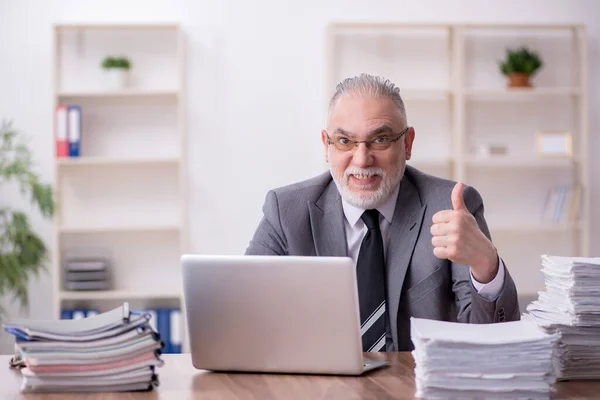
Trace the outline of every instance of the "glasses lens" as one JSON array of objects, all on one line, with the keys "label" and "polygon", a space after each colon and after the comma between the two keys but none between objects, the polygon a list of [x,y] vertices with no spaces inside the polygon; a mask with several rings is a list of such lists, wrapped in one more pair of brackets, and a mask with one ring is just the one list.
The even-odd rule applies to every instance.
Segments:
[{"label": "glasses lens", "polygon": [[355,143],[351,140],[346,137],[340,136],[334,136],[332,139],[333,142],[335,147],[339,150],[344,151],[348,151],[354,148],[355,147]]},{"label": "glasses lens", "polygon": [[371,145],[370,144],[371,149],[376,151],[380,151],[388,149],[391,145],[393,141],[393,139],[389,137],[385,136],[381,136],[383,137],[378,137],[372,140]]},{"label": "glasses lens", "polygon": [[372,142],[370,147],[371,147],[372,150],[379,151],[385,150],[389,148],[391,144],[391,143],[389,140],[384,142],[382,141],[376,142]]}]

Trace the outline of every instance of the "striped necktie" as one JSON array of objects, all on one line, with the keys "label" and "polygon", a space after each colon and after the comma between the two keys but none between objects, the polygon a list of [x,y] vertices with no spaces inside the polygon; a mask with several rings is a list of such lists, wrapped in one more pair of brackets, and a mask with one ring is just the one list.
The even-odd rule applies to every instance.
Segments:
[{"label": "striped necktie", "polygon": [[385,336],[386,332],[385,313],[386,309],[385,294],[385,271],[383,242],[379,224],[379,217],[380,213],[376,210],[367,210],[363,213],[362,218],[368,230],[361,244],[357,262],[357,281],[360,311],[362,344],[364,352],[375,352],[385,350]]}]

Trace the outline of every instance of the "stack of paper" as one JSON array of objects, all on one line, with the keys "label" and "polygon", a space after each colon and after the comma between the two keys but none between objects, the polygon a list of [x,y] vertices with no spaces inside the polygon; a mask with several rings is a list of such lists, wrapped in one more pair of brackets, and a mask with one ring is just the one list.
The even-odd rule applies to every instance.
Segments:
[{"label": "stack of paper", "polygon": [[504,323],[488,324],[468,324],[411,318],[411,337],[415,347],[413,354],[415,360],[416,396],[426,398],[484,398],[488,399],[501,398],[517,399],[522,398],[536,399],[549,397],[556,379],[553,360],[553,350],[559,335],[546,333],[531,321],[524,320]]},{"label": "stack of paper", "polygon": [[576,379],[600,379],[600,258],[565,257],[542,255],[542,271],[544,275],[546,290],[539,292],[538,300],[531,303],[527,308],[528,313],[525,317],[530,318],[548,332],[556,332],[560,334],[559,350],[560,364],[559,380]]},{"label": "stack of paper", "polygon": [[48,321],[16,320],[3,324],[4,330],[16,336],[15,355],[10,363],[15,367],[22,367],[22,392],[105,392],[151,390],[159,382],[155,368],[163,365],[160,355],[163,344],[159,336],[149,325],[149,314],[130,311],[128,303],[124,303],[122,307],[90,317],[74,320],[54,320]]}]

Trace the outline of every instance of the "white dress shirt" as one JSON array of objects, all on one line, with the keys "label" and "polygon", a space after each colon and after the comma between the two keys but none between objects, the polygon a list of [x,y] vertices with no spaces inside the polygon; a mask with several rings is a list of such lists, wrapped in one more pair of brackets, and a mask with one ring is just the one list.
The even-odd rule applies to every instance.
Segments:
[{"label": "white dress shirt", "polygon": [[[345,219],[345,230],[349,255],[356,264],[362,241],[368,229],[361,218],[362,215],[365,210],[354,206],[348,203],[342,197],[343,208]],[[400,184],[388,201],[377,209],[380,213],[380,228],[382,236],[384,248],[384,255],[387,255],[388,240],[389,234],[389,227],[392,222]],[[475,280],[470,272],[471,279],[474,286],[480,295],[491,301],[495,299],[500,292],[502,288],[504,280],[504,266],[503,261],[499,259],[499,267],[498,272],[495,278],[487,284],[483,284]]]}]

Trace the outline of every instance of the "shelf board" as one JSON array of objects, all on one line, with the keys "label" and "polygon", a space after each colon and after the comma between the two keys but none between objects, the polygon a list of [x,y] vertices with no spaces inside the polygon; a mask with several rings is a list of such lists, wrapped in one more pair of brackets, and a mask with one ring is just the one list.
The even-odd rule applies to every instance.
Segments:
[{"label": "shelf board", "polygon": [[448,29],[452,27],[452,24],[438,23],[431,23],[427,24],[419,23],[400,23],[392,21],[351,21],[334,21],[329,24],[331,28],[335,29],[335,33],[339,33],[340,30],[386,30],[423,30],[430,29],[434,30],[441,29]]},{"label": "shelf board", "polygon": [[502,24],[486,23],[482,24],[472,23],[465,24],[456,25],[463,29],[470,29],[493,30],[567,30],[567,31],[584,27],[584,25],[576,24],[509,24]]},{"label": "shelf board", "polygon": [[180,91],[173,89],[130,89],[128,90],[101,90],[67,91],[59,91],[57,94],[58,97],[66,98],[66,97],[89,98],[116,98],[123,97],[121,98],[136,97],[177,97]]},{"label": "shelf board", "polygon": [[452,159],[424,159],[420,160],[411,160],[407,161],[407,165],[410,165],[417,168],[445,168],[449,167],[452,162]]},{"label": "shelf board", "polygon": [[581,225],[580,224],[558,223],[536,223],[508,222],[492,221],[488,220],[487,223],[491,232],[541,232],[539,233],[548,232],[567,232],[580,229]]},{"label": "shelf board", "polygon": [[105,23],[60,23],[54,25],[55,29],[62,30],[69,30],[73,29],[78,30],[117,30],[128,29],[134,30],[138,29],[145,30],[155,30],[153,29],[162,30],[175,30],[179,28],[180,24],[175,22],[171,23],[155,22],[157,23],[112,23],[109,22]]},{"label": "shelf board", "polygon": [[485,157],[469,156],[465,158],[465,164],[468,166],[487,167],[506,168],[521,168],[526,167],[533,168],[556,167],[571,167],[578,162],[578,158],[564,158],[560,157],[550,158],[523,157],[501,156],[493,156]]},{"label": "shelf board", "polygon": [[181,230],[181,226],[176,224],[168,225],[170,224],[157,224],[155,225],[125,225],[119,226],[115,225],[99,226],[62,226],[58,229],[60,233],[114,233],[121,232],[125,233],[130,232],[148,232],[177,231]]},{"label": "shelf board", "polygon": [[469,99],[485,101],[486,100],[509,100],[530,99],[534,99],[545,96],[577,96],[581,93],[579,89],[575,87],[536,87],[534,88],[516,88],[480,89],[468,88],[463,91],[464,95]]},{"label": "shelf board", "polygon": [[56,159],[56,164],[62,167],[85,166],[92,166],[96,165],[100,166],[111,165],[136,164],[177,164],[181,159],[177,157],[148,157],[144,158],[140,157],[109,157],[91,156],[89,157],[83,157],[61,158]]},{"label": "shelf board", "polygon": [[79,291],[63,291],[59,291],[59,298],[63,300],[116,300],[139,299],[178,299],[182,297],[181,293],[171,292],[163,292],[152,290],[101,290]]},{"label": "shelf board", "polygon": [[410,88],[408,89],[403,89],[399,92],[401,96],[404,101],[442,101],[446,100],[450,98],[452,93],[449,89],[435,88],[425,88],[421,89],[415,88]]}]

